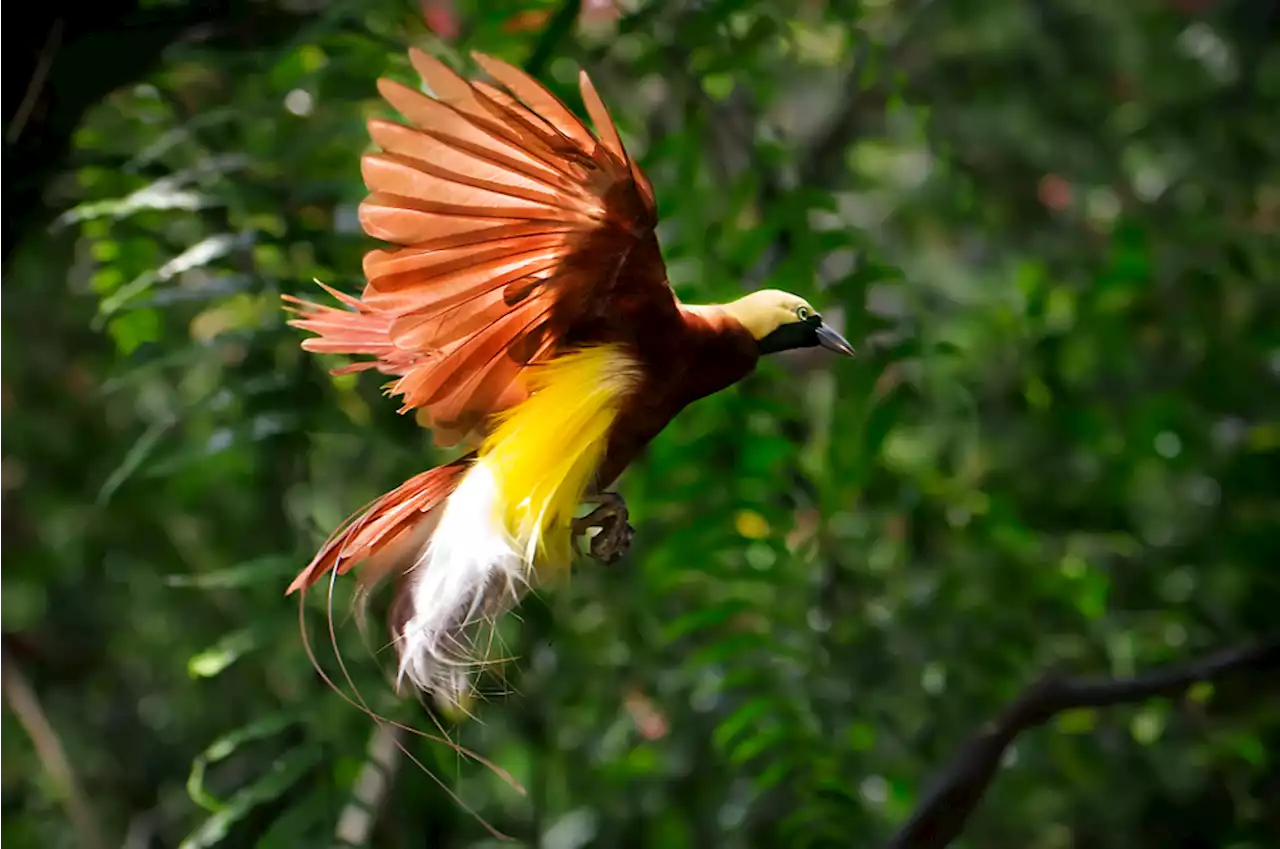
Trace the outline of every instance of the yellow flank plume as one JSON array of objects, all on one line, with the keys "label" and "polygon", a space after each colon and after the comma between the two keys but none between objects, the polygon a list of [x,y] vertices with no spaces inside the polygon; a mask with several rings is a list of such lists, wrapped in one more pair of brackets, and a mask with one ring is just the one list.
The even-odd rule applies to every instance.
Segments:
[{"label": "yellow flank plume", "polygon": [[639,374],[634,362],[619,345],[602,345],[568,352],[531,370],[531,396],[502,415],[480,449],[480,461],[492,469],[498,483],[501,520],[530,565],[537,561],[555,568],[569,565],[572,557],[570,523],[605,452],[609,432],[626,397],[635,389]]}]

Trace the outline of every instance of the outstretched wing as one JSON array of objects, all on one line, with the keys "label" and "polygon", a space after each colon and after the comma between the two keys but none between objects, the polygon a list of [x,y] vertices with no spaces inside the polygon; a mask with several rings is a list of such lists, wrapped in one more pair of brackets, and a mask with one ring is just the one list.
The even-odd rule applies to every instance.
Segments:
[{"label": "outstretched wing", "polygon": [[499,85],[466,81],[424,52],[413,50],[409,58],[434,94],[432,98],[390,80],[379,80],[379,92],[410,121],[410,126],[372,119],[368,129],[381,151],[363,157],[363,176],[370,193],[359,210],[366,233],[398,247],[368,252],[363,265],[368,282],[360,299],[335,293],[346,309],[292,300],[299,317],[290,323],[319,335],[302,343],[306,350],[372,356],[348,369],[374,368],[397,377],[389,392],[403,397],[403,410],[424,410],[440,444],[451,445],[484,423],[488,417],[524,399],[524,367],[551,357],[567,339],[582,341],[580,329],[607,327],[611,307],[643,303],[650,314],[678,316],[654,234],[656,211],[651,185],[627,154],[606,109],[585,73],[580,75],[581,94],[599,135],[592,133],[555,96],[519,69],[485,56],[474,57]]}]

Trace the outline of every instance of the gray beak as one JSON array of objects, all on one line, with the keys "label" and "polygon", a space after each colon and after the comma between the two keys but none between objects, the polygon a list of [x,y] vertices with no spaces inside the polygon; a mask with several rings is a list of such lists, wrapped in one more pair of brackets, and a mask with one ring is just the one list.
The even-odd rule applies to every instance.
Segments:
[{"label": "gray beak", "polygon": [[838,333],[825,324],[819,324],[816,329],[816,333],[819,344],[830,351],[850,357],[857,356],[854,348]]}]

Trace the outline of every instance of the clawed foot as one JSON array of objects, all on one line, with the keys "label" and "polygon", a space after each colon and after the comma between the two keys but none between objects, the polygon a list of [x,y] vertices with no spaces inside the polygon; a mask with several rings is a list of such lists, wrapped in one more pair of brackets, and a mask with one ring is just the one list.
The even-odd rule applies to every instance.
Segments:
[{"label": "clawed foot", "polygon": [[600,505],[589,514],[572,522],[572,532],[576,548],[579,537],[584,536],[590,528],[598,528],[600,532],[590,539],[589,553],[592,558],[606,564],[613,564],[629,549],[635,530],[628,522],[629,513],[624,500],[616,493],[608,492],[586,497],[586,502]]}]

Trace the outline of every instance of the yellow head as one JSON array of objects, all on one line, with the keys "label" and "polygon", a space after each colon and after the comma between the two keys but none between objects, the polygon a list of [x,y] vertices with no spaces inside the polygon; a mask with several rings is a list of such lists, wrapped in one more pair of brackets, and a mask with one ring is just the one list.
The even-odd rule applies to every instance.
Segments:
[{"label": "yellow head", "polygon": [[796,348],[820,346],[847,356],[854,356],[854,349],[841,335],[823,323],[821,315],[804,299],[791,293],[771,289],[754,292],[728,304],[722,305],[722,309],[748,330],[757,342],[762,355]]}]

